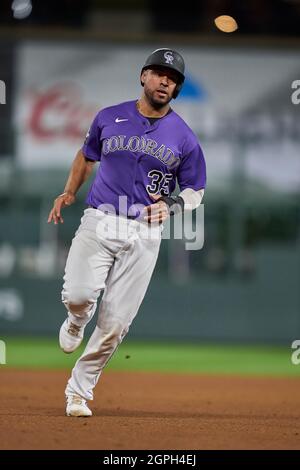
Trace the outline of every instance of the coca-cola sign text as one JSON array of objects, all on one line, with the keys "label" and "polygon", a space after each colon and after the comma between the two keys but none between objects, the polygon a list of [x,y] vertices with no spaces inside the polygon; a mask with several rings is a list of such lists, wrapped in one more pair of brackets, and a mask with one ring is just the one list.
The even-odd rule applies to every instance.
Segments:
[{"label": "coca-cola sign text", "polygon": [[83,94],[79,86],[69,83],[57,84],[49,88],[42,92],[31,92],[28,96],[30,101],[29,114],[27,124],[27,130],[35,140],[51,142],[57,139],[77,140],[81,141],[84,137],[91,123],[91,121],[101,106],[95,107],[84,102],[83,98]]}]

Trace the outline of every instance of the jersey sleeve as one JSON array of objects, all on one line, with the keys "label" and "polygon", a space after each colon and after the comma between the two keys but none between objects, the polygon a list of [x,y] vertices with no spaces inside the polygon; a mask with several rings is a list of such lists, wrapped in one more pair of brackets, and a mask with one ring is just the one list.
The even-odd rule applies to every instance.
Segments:
[{"label": "jersey sleeve", "polygon": [[84,156],[88,159],[96,161],[101,161],[101,145],[100,141],[101,131],[99,127],[99,112],[94,119],[90,128],[86,136],[82,149]]},{"label": "jersey sleeve", "polygon": [[187,188],[191,188],[197,191],[206,187],[206,165],[203,153],[201,148],[198,143],[191,151],[182,157],[181,162],[178,168],[177,173],[177,178],[180,189],[182,191]]}]

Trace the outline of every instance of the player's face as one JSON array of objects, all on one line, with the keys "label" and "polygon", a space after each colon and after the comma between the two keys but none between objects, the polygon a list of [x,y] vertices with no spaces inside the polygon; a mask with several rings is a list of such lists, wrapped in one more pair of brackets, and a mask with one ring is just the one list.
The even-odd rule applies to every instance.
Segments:
[{"label": "player's face", "polygon": [[163,107],[171,101],[177,82],[178,78],[176,73],[171,70],[167,68],[158,68],[148,69],[144,71],[141,78],[144,83],[144,92],[150,103],[153,107],[158,108]]}]

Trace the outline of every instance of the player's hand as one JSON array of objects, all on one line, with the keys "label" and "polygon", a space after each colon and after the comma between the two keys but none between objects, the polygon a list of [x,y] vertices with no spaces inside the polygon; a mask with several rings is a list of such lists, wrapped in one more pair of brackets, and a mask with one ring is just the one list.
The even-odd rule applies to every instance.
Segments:
[{"label": "player's hand", "polygon": [[63,193],[56,198],[54,202],[53,207],[50,212],[48,218],[48,223],[54,221],[54,224],[58,224],[58,222],[63,223],[64,221],[61,215],[61,209],[65,207],[70,205],[74,203],[75,199],[75,195],[68,191],[64,193]]},{"label": "player's hand", "polygon": [[[167,204],[163,201],[162,200],[145,207],[144,210],[145,213],[144,220],[148,221],[148,223],[161,223],[165,221],[169,216],[169,208]],[[151,198],[155,201],[156,201],[162,196],[160,195],[150,195]]]}]

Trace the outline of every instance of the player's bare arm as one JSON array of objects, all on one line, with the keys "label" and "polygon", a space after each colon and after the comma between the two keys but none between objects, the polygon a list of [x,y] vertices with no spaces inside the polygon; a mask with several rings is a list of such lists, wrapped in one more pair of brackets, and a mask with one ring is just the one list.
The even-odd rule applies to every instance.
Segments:
[{"label": "player's bare arm", "polygon": [[91,173],[94,165],[96,161],[87,160],[83,154],[82,150],[79,150],[73,162],[66,185],[65,184],[64,192],[57,197],[54,201],[53,207],[50,212],[48,219],[48,223],[54,221],[54,224],[57,224],[58,222],[63,223],[64,221],[61,214],[61,211],[64,207],[69,206],[74,203],[76,194],[81,185],[87,180]]}]

